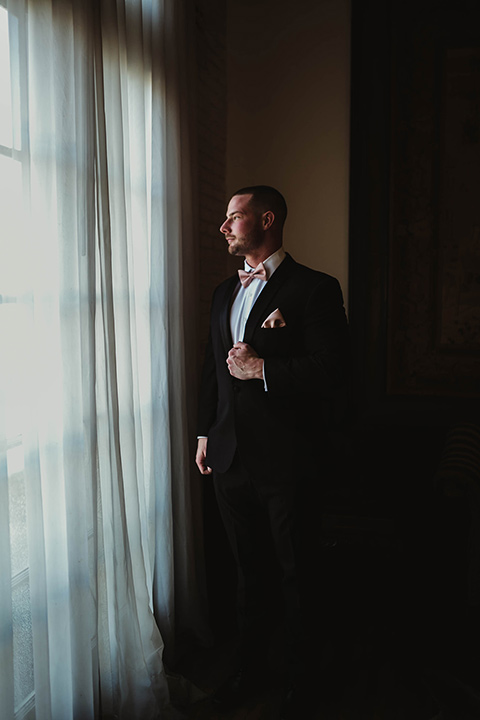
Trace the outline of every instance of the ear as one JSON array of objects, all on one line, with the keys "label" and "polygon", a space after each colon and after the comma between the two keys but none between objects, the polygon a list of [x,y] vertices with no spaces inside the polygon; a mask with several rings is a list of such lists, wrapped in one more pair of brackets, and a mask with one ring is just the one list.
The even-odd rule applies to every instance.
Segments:
[{"label": "ear", "polygon": [[262,219],[263,225],[263,229],[266,230],[272,227],[275,217],[273,212],[272,211],[268,211],[263,214]]}]

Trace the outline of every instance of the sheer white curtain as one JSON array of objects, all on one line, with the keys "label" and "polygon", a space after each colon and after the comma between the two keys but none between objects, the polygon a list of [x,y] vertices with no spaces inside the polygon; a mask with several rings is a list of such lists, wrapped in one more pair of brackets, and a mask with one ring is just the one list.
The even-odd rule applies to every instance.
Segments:
[{"label": "sheer white curtain", "polygon": [[12,120],[0,127],[0,319],[3,350],[0,356],[0,712],[2,719],[26,717],[41,720],[108,718],[143,720],[171,716],[163,649],[173,648],[175,627],[202,634],[202,566],[195,553],[192,532],[187,380],[185,287],[189,284],[191,241],[191,195],[188,183],[188,131],[182,58],[187,18],[182,0],[2,0],[0,30],[6,27],[8,68],[0,78],[0,104]]}]

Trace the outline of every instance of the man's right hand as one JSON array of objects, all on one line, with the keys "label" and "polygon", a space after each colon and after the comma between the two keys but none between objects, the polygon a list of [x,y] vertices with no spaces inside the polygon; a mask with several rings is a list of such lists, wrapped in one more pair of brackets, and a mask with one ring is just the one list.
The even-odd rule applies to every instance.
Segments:
[{"label": "man's right hand", "polygon": [[196,456],[195,460],[198,467],[202,475],[208,475],[212,474],[212,468],[208,467],[206,463],[206,454],[208,438],[199,438],[198,440]]}]

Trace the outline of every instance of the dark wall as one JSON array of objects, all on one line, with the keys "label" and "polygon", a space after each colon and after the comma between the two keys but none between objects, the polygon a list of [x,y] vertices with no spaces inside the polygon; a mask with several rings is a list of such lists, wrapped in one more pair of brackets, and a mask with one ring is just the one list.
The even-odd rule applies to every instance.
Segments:
[{"label": "dark wall", "polygon": [[457,422],[479,421],[480,387],[480,241],[480,7],[475,1],[353,1],[350,251],[350,316],[354,348],[354,384],[355,408],[362,425],[374,426],[394,442],[397,433],[399,442],[393,457],[408,464],[421,450],[436,453],[444,431]]},{"label": "dark wall", "polygon": [[[466,587],[472,568],[472,540],[479,504],[464,486],[452,496],[438,481],[438,469],[450,430],[459,425],[480,425],[480,11],[478,2],[460,1],[354,0],[352,10],[352,107],[350,247],[350,317],[354,352],[353,415],[351,429],[357,472],[364,484],[364,498],[370,498],[380,516],[391,517],[398,546],[391,610],[398,617],[396,639],[423,667],[436,666],[435,683],[440,673],[453,672],[468,678],[473,655],[461,650],[478,631],[472,619],[478,612]],[[480,467],[471,465],[472,489],[480,483]],[[451,668],[454,657],[464,665]]]}]

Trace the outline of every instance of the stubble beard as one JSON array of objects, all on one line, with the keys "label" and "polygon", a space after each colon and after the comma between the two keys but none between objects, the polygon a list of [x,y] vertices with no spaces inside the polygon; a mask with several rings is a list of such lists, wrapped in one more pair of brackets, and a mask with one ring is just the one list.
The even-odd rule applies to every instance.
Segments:
[{"label": "stubble beard", "polygon": [[239,256],[237,255],[243,256],[243,248],[238,245],[236,240],[235,238],[228,246],[228,251],[230,255],[235,256]]},{"label": "stubble beard", "polygon": [[263,236],[258,233],[252,232],[239,238],[235,237],[228,245],[228,251],[231,256],[240,256],[244,257],[261,246]]}]

